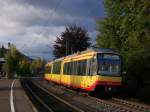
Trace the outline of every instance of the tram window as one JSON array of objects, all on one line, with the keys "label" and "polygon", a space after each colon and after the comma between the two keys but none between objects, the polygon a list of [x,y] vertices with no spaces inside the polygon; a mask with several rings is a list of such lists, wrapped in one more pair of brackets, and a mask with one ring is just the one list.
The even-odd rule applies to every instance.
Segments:
[{"label": "tram window", "polygon": [[64,69],[64,74],[73,75],[74,75],[75,71],[74,67],[75,69],[75,64],[74,63],[76,62],[67,62],[69,63],[65,63],[64,66],[63,71]]},{"label": "tram window", "polygon": [[75,75],[78,75],[78,70],[79,66],[78,68],[79,64],[77,60],[76,63],[76,68]]},{"label": "tram window", "polygon": [[55,74],[60,74],[61,66],[61,62],[57,62],[53,63],[53,69],[52,73]]},{"label": "tram window", "polygon": [[70,76],[71,68],[71,63],[69,61],[68,66],[68,72],[67,72]]},{"label": "tram window", "polygon": [[87,75],[91,75],[90,72],[91,68],[90,70],[91,66],[91,60],[87,60],[87,66],[86,71],[87,69],[86,74]]},{"label": "tram window", "polygon": [[74,66],[72,61],[71,63],[71,67],[70,74],[73,75],[73,67],[74,69],[73,65]]},{"label": "tram window", "polygon": [[70,62],[70,75],[72,75],[73,67],[73,62]]},{"label": "tram window", "polygon": [[97,69],[97,64],[95,63],[97,63],[95,58],[91,58],[93,59],[90,59],[90,66],[89,75],[96,75]]},{"label": "tram window", "polygon": [[86,74],[90,76],[92,75],[96,75],[97,68],[96,59],[92,58],[93,59],[89,59],[87,62],[87,73]]},{"label": "tram window", "polygon": [[63,68],[63,74],[67,73],[66,72],[66,63],[64,63]]},{"label": "tram window", "polygon": [[66,73],[64,74],[68,74],[68,63],[66,63]]},{"label": "tram window", "polygon": [[85,60],[80,60],[82,61],[77,61],[65,63],[64,65],[63,72],[64,74],[73,75],[86,75],[86,69],[87,61]]},{"label": "tram window", "polygon": [[82,75],[86,75],[86,68],[87,62],[88,61],[84,60],[82,62]]},{"label": "tram window", "polygon": [[86,75],[86,69],[87,61],[85,60],[80,60],[82,61],[78,61],[77,71],[77,75]]},{"label": "tram window", "polygon": [[69,74],[72,75],[73,75],[73,62],[70,62],[70,69]]},{"label": "tram window", "polygon": [[73,64],[72,71],[72,75],[77,75],[77,61],[74,61]]},{"label": "tram window", "polygon": [[65,63],[63,66],[63,74],[64,74],[66,70],[65,69]]},{"label": "tram window", "polygon": [[65,74],[68,74],[68,63],[64,64],[66,65],[65,67],[66,71],[65,69]]},{"label": "tram window", "polygon": [[79,75],[80,73],[80,63],[81,62],[77,61],[77,66],[76,75]]},{"label": "tram window", "polygon": [[91,58],[90,63],[90,69],[89,67],[90,71],[89,69],[89,75],[93,75],[93,62]]},{"label": "tram window", "polygon": [[66,73],[64,74],[68,74],[68,63],[66,63]]},{"label": "tram window", "polygon": [[68,66],[68,70],[67,74],[70,75],[71,65],[69,61]]},{"label": "tram window", "polygon": [[71,75],[73,75],[74,69],[74,62],[71,62]]},{"label": "tram window", "polygon": [[77,70],[77,75],[80,75],[81,67],[81,62],[80,61],[76,62],[78,63]]},{"label": "tram window", "polygon": [[67,63],[67,73],[69,76],[69,71],[70,67],[69,69],[69,63]]},{"label": "tram window", "polygon": [[63,74],[67,74],[67,65],[69,64],[65,63],[64,62],[63,73]]},{"label": "tram window", "polygon": [[71,63],[69,62],[67,63],[65,63],[63,69],[63,74],[70,75],[71,75]]},{"label": "tram window", "polygon": [[77,65],[76,67],[77,63],[75,60],[73,63],[72,61],[73,66],[72,67],[72,75],[76,75]]}]

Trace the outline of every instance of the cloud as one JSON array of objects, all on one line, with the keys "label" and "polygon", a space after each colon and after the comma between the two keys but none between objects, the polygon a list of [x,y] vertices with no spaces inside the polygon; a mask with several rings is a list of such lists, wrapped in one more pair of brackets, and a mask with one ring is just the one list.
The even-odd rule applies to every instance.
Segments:
[{"label": "cloud", "polygon": [[99,18],[103,17],[104,13],[103,4],[102,5],[103,0],[0,0],[0,44],[5,44],[5,45],[9,42],[11,42],[15,44],[19,50],[30,56],[34,55],[39,56],[41,56],[48,59],[53,57],[52,56],[53,44],[56,38],[56,36],[58,36],[65,30],[65,26],[72,24],[76,24],[81,26],[87,30],[93,43],[97,32],[96,31],[96,25],[95,21]]},{"label": "cloud", "polygon": [[[45,1],[39,0],[23,0],[20,2],[26,3],[30,5],[34,5],[34,6],[39,8],[46,9],[56,10],[56,11],[61,13],[70,15],[75,16],[81,16],[92,17],[96,17],[103,16],[104,12],[103,3],[102,5],[103,0],[43,0]],[[19,1],[21,0],[16,0]]]}]

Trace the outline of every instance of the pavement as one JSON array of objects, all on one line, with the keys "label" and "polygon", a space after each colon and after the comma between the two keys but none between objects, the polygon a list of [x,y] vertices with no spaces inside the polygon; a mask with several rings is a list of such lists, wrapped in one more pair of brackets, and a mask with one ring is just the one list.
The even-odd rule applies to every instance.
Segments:
[{"label": "pavement", "polygon": [[36,111],[34,107],[22,88],[19,80],[18,79],[14,80],[9,80],[1,79],[0,82],[0,112],[34,112]]}]

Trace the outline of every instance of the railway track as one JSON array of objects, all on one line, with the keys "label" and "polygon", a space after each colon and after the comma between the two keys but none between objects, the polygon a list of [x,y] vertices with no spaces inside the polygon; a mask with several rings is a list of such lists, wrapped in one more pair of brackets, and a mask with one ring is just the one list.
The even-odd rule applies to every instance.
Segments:
[{"label": "railway track", "polygon": [[48,92],[47,90],[43,88],[38,85],[36,85],[31,81],[27,79],[21,79],[21,83],[25,91],[35,106],[39,112],[85,112],[83,111],[77,107],[74,107],[76,106],[70,104],[62,99],[61,99],[53,94]]},{"label": "railway track", "polygon": [[[142,104],[134,104],[134,105],[129,102],[128,103],[119,99],[114,98],[110,99],[101,99],[91,96],[88,95],[83,93],[82,95],[82,92],[77,94],[77,92],[67,88],[57,85],[53,84],[54,83],[49,83],[40,81],[36,81],[34,82],[38,84],[39,85],[40,85],[44,88],[48,90],[52,89],[53,92],[55,92],[58,94],[60,94],[60,96],[65,93],[70,94],[70,99],[75,99],[76,102],[77,100],[78,105],[82,105],[82,106],[86,105],[89,108],[93,108],[92,111],[87,111],[90,112],[150,112],[149,107],[148,105],[147,107],[140,105]],[[58,93],[57,92],[58,89],[59,92]],[[61,89],[61,94],[60,92]]]},{"label": "railway track", "polygon": [[123,105],[131,108],[135,108],[137,110],[144,112],[150,112],[150,106],[142,104],[136,103],[138,102],[133,102],[121,99],[116,98],[112,98],[110,101],[113,103],[115,103]]},{"label": "railway track", "polygon": [[[116,112],[124,111],[127,112],[125,111],[132,112],[150,112],[150,106],[148,105],[140,104],[142,103],[133,102],[121,99],[112,97],[111,99],[107,99],[103,100],[105,99],[100,99],[93,96],[90,96],[86,94],[83,96],[87,96],[89,98],[94,100],[99,103],[107,105],[105,106],[108,107],[112,107],[116,109]],[[73,92],[75,91],[65,88],[67,91]]]},{"label": "railway track", "polygon": [[[100,104],[104,104],[107,109],[109,110],[109,108],[114,108],[115,110],[115,112],[150,112],[150,106],[142,104],[141,104],[134,102],[129,101],[116,98],[106,99],[105,100],[103,99],[97,98],[93,96],[91,96],[87,94],[84,94],[83,92],[83,96],[87,96],[89,99],[96,100],[94,101]],[[64,89],[71,92],[75,92],[74,91],[67,88]]]},{"label": "railway track", "polygon": [[[89,98],[100,104],[104,104],[106,108],[109,108],[107,109],[112,108],[114,109],[111,111],[109,112],[113,112],[112,111],[115,112],[140,112],[142,111],[137,111],[137,110],[133,108],[127,107],[123,105],[116,103],[110,101],[97,98],[90,96],[87,97]],[[106,110],[106,112],[107,112],[107,111]]]}]

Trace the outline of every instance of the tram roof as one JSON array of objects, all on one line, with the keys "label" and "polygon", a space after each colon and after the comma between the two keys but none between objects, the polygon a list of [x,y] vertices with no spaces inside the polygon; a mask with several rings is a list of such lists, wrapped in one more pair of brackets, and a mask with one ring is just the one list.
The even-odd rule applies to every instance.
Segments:
[{"label": "tram roof", "polygon": [[109,49],[111,48],[107,49],[109,48],[98,48],[96,47],[89,50],[101,53],[117,53],[118,55],[118,51],[114,49]]},{"label": "tram roof", "polygon": [[53,62],[56,62],[64,59],[67,58],[79,55],[91,52],[105,53],[114,53],[119,55],[120,54],[116,51],[118,50],[104,48],[99,48],[93,47],[95,48],[90,48],[84,51],[75,53],[67,56],[63,57],[53,60]]}]

